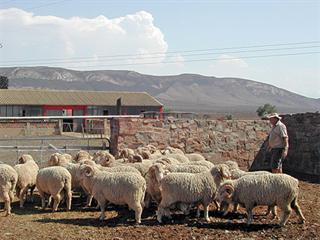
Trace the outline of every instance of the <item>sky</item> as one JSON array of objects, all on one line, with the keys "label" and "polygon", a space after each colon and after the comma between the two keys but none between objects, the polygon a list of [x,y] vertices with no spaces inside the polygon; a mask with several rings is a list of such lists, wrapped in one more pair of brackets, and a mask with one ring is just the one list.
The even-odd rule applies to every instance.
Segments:
[{"label": "sky", "polygon": [[150,75],[172,75],[188,73],[219,77],[235,77],[248,79],[273,85],[307,97],[320,98],[320,0],[144,0],[46,0],[0,0],[0,67],[23,66],[42,66],[61,67],[78,70],[128,70]]}]

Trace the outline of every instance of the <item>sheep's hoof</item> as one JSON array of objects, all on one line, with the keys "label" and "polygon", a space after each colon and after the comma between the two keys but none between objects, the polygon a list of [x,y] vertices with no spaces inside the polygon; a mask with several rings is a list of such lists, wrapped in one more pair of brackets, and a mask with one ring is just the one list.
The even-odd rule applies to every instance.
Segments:
[{"label": "sheep's hoof", "polygon": [[211,222],[210,218],[205,218],[206,222]]},{"label": "sheep's hoof", "polygon": [[298,222],[301,224],[305,224],[306,220],[304,219],[302,219]]},{"label": "sheep's hoof", "polygon": [[100,221],[104,221],[105,217],[102,216],[100,217],[99,218]]}]

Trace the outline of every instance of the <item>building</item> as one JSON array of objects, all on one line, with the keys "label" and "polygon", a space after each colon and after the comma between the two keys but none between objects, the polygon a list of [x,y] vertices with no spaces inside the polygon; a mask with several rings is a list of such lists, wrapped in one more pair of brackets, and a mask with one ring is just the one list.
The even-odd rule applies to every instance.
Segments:
[{"label": "building", "polygon": [[[150,111],[163,112],[163,105],[153,97],[145,92],[118,92],[96,91],[75,91],[47,90],[39,89],[35,90],[27,89],[0,89],[0,117],[41,116],[69,116],[92,115],[117,115],[117,100],[121,97],[121,115],[137,115],[146,111]],[[66,119],[64,123],[71,121],[82,121]]]}]

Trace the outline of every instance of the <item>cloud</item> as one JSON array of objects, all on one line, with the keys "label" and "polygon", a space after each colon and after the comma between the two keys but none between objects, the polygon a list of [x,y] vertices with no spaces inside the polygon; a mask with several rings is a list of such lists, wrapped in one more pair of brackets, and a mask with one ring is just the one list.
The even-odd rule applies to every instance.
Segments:
[{"label": "cloud", "polygon": [[[25,65],[40,65],[69,67],[77,69],[82,69],[86,68],[95,69],[124,69],[129,68],[124,64],[135,64],[144,61],[151,61],[147,59],[153,52],[161,52],[165,53],[168,49],[168,45],[161,30],[154,25],[153,21],[153,17],[150,13],[143,11],[109,20],[106,16],[101,15],[91,19],[78,17],[74,17],[67,19],[54,16],[37,16],[32,13],[24,11],[20,9],[12,8],[0,10],[1,43],[4,45],[0,52],[1,61],[5,59],[7,61],[0,62],[1,66],[10,64],[20,66]],[[166,57],[164,53],[161,57],[152,59],[152,62],[161,63]]]},{"label": "cloud", "polygon": [[240,77],[245,78],[250,76],[248,74],[250,69],[248,63],[242,59],[234,56],[223,54],[221,54],[216,60],[209,64],[208,69],[206,74],[212,75],[218,77],[232,77],[232,76],[236,77]]}]

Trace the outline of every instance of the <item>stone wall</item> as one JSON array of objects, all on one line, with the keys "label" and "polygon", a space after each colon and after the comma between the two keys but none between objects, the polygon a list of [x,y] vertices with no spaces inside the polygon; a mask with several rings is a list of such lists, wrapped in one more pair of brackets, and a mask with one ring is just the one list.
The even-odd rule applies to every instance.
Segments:
[{"label": "stone wall", "polygon": [[112,129],[118,129],[118,147],[124,146],[132,148],[149,144],[153,144],[161,148],[168,146],[172,146],[182,149],[185,153],[199,152],[204,154],[210,161],[217,162],[222,162],[228,160],[237,160],[241,166],[247,167],[253,160],[270,129],[269,121],[260,120],[256,121],[240,120],[199,120],[177,119],[171,119],[162,120],[146,119],[119,119],[115,122],[119,125]]},{"label": "stone wall", "polygon": [[11,121],[8,121],[4,122],[0,122],[0,137],[9,137],[30,136],[43,136],[59,134],[60,130],[58,121],[42,122],[44,121],[31,121],[23,122]]}]

